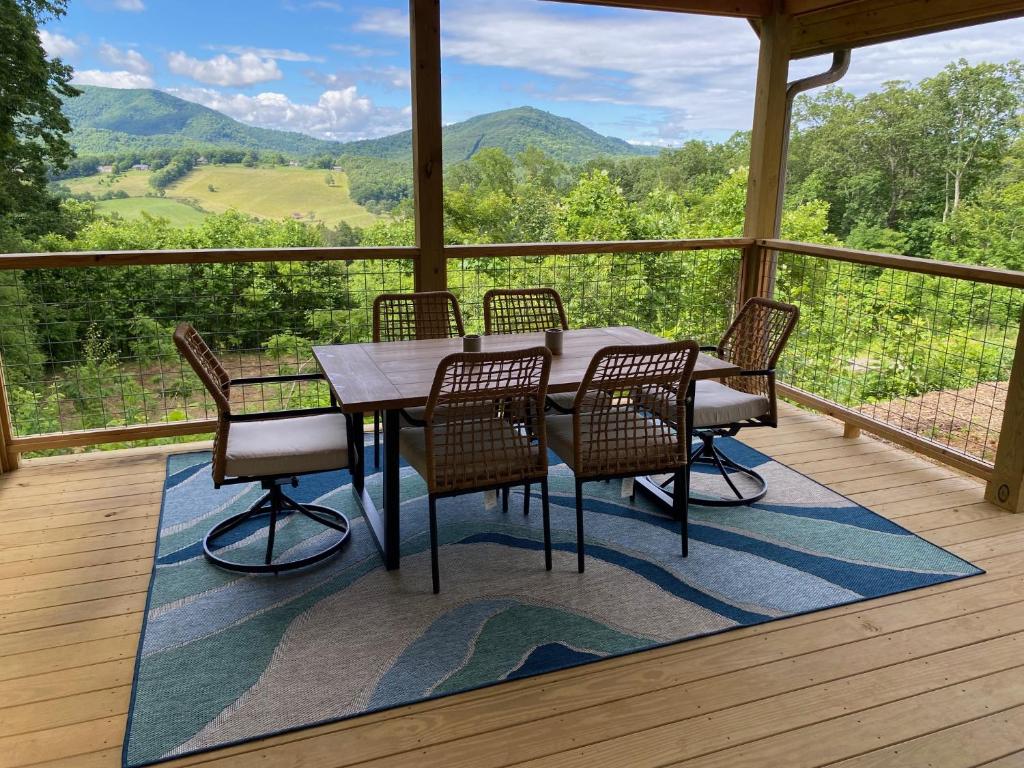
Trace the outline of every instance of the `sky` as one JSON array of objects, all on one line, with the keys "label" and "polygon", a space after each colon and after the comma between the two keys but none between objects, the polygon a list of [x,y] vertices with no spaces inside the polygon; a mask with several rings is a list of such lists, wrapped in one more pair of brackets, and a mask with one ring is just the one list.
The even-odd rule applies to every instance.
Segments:
[{"label": "sky", "polygon": [[[316,137],[344,141],[387,135],[410,127],[408,0],[68,0],[68,15],[45,24],[40,33],[46,50],[76,68],[75,82],[125,88],[157,88],[220,111],[247,124],[302,132]],[[442,81],[444,122],[457,122],[477,114],[529,105],[580,121],[599,132],[638,143],[672,146],[693,138],[720,140],[750,127],[758,40],[745,20],[523,0],[442,0]],[[861,96],[889,79],[920,81],[955,60],[1002,62],[1023,57],[1024,18],[854,50],[850,71],[839,85]],[[790,79],[827,69],[829,57],[818,57],[793,63]]]}]

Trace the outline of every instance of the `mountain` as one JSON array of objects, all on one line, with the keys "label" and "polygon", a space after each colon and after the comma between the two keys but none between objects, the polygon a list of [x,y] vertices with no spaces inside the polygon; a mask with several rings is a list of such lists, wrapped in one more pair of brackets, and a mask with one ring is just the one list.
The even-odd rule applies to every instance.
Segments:
[{"label": "mountain", "polygon": [[[469,158],[481,148],[499,147],[512,156],[533,146],[562,161],[572,163],[581,162],[601,156],[619,156],[658,153],[656,148],[633,145],[621,139],[602,135],[573,120],[530,107],[523,107],[485,114],[443,128],[444,156],[447,162],[455,162]],[[403,159],[411,154],[411,130],[374,140],[352,142],[345,145],[346,153],[393,159]]]},{"label": "mountain", "polygon": [[[248,126],[221,113],[155,89],[113,89],[94,86],[79,86],[83,95],[66,101],[64,110],[72,125],[71,142],[80,155],[108,154],[134,150],[217,146],[246,148],[302,156],[326,153],[334,155],[345,154],[405,161],[411,155],[411,130],[380,138],[346,143],[321,140],[299,133]],[[513,156],[532,145],[560,160],[573,163],[610,155],[617,156],[658,153],[654,148],[632,145],[620,139],[604,136],[575,121],[530,107],[522,107],[478,116],[443,128],[444,154],[448,163],[467,159],[483,147],[499,147]]]},{"label": "mountain", "polygon": [[82,155],[115,153],[123,151],[155,149],[177,149],[199,146],[229,146],[299,155],[310,155],[322,152],[337,153],[341,147],[339,143],[320,140],[298,133],[247,126],[219,112],[158,90],[144,89],[116,89],[94,86],[77,86],[83,93],[79,96],[65,101],[64,112],[72,124],[71,145]]}]

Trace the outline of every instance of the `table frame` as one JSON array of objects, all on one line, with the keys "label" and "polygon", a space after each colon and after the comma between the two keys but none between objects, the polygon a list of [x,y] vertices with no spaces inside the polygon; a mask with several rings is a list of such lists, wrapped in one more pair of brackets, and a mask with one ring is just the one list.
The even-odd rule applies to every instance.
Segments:
[{"label": "table frame", "polygon": [[[314,354],[342,411],[351,415],[352,423],[349,435],[349,450],[354,456],[352,475],[353,492],[389,571],[400,567],[400,460],[398,442],[402,409],[426,404],[436,364],[445,356],[462,350],[462,340],[457,338],[313,347]],[[565,331],[565,345],[568,353],[583,337],[605,342],[593,347],[583,365],[580,358],[563,355],[554,357],[549,393],[576,391],[591,357],[602,346],[626,343],[661,343],[664,339],[630,327]],[[378,509],[366,488],[364,416],[366,412],[383,410],[383,510]],[[484,349],[496,351],[543,345],[543,333],[484,337]],[[694,379],[723,378],[738,373],[740,369],[735,365],[701,353],[694,372]],[[638,486],[670,511],[673,500],[652,481],[637,477]],[[686,399],[688,440],[692,440],[693,383]],[[364,373],[366,381],[359,380]]]}]

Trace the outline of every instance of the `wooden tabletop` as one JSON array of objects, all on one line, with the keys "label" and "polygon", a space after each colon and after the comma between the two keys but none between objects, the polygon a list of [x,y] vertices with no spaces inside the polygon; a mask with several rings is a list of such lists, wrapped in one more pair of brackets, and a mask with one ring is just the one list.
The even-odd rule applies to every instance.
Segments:
[{"label": "wooden tabletop", "polygon": [[[348,413],[355,413],[421,406],[426,404],[439,360],[452,353],[462,351],[462,338],[320,346],[314,347],[313,352],[343,410]],[[580,385],[594,353],[607,346],[629,344],[638,345],[665,342],[662,338],[631,327],[611,327],[573,330],[564,332],[563,353],[553,358],[548,390],[554,393],[575,391]],[[483,336],[482,351],[504,351],[544,345],[544,332],[537,333]],[[737,373],[740,369],[734,365],[702,353],[696,362],[694,379],[722,378]]]}]

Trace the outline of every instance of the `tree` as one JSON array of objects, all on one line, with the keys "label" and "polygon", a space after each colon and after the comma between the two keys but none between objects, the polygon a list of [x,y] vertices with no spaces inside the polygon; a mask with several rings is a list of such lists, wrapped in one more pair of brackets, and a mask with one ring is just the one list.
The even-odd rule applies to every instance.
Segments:
[{"label": "tree", "polygon": [[47,191],[49,168],[64,169],[73,152],[65,136],[71,125],[61,111],[61,97],[70,98],[79,94],[69,83],[73,71],[58,58],[48,59],[38,33],[38,23],[65,14],[65,0],[0,0],[0,38],[3,42],[3,54],[0,58],[0,246],[6,251],[21,238],[29,238],[60,229],[60,202]]},{"label": "tree", "polygon": [[1017,61],[1002,65],[984,63],[973,66],[962,58],[922,84],[922,89],[932,100],[932,113],[937,119],[933,129],[943,150],[942,158],[945,186],[945,201],[942,219],[944,223],[960,206],[965,181],[977,178],[998,165],[1019,128],[1018,119],[1021,113],[1021,99],[1024,94],[1024,67]]}]

